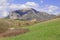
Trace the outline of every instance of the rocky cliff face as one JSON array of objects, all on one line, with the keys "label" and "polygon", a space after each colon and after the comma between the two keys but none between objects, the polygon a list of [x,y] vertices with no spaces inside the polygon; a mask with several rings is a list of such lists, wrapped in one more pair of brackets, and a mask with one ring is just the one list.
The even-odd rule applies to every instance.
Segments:
[{"label": "rocky cliff face", "polygon": [[15,10],[11,12],[10,13],[8,16],[9,19],[20,19],[27,20],[36,19],[41,21],[45,20],[49,20],[50,19],[55,18],[55,15],[52,15],[45,12],[40,12],[32,8],[25,8],[27,9]]}]

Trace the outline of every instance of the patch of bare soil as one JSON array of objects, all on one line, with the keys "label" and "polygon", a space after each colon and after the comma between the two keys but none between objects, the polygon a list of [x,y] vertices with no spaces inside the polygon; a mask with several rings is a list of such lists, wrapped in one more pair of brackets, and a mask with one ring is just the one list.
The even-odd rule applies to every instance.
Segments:
[{"label": "patch of bare soil", "polygon": [[29,31],[28,29],[14,29],[10,30],[5,31],[7,32],[0,33],[0,37],[8,37],[15,36],[26,33],[26,32],[30,32]]}]

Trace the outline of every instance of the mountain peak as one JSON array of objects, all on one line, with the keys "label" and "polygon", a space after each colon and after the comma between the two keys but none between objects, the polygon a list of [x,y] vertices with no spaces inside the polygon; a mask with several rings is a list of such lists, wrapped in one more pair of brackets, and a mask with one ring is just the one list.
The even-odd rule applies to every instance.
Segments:
[{"label": "mountain peak", "polygon": [[55,17],[55,16],[49,14],[45,12],[40,12],[32,8],[22,8],[24,9],[16,10],[12,11],[9,16],[10,19],[20,19],[29,20],[33,19],[42,20],[40,21],[51,19]]}]

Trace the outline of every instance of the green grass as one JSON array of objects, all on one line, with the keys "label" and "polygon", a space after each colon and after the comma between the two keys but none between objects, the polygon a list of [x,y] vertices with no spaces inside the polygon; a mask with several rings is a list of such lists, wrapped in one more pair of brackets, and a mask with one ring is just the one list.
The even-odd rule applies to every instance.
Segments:
[{"label": "green grass", "polygon": [[17,37],[12,37],[0,38],[0,40],[60,40],[60,18],[56,18],[58,19],[51,20],[44,22],[33,25],[28,27],[28,26],[24,28],[27,28],[31,31],[29,32],[21,35],[15,36]]}]

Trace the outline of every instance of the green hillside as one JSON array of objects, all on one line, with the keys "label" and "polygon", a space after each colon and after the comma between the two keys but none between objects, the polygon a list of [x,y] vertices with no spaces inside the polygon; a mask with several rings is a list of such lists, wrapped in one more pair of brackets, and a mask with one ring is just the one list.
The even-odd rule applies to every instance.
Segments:
[{"label": "green hillside", "polygon": [[56,18],[58,19],[51,20],[44,22],[33,25],[28,27],[29,26],[25,27],[22,28],[27,28],[31,31],[29,32],[24,34],[14,37],[0,38],[0,40],[60,40],[60,18]]}]

